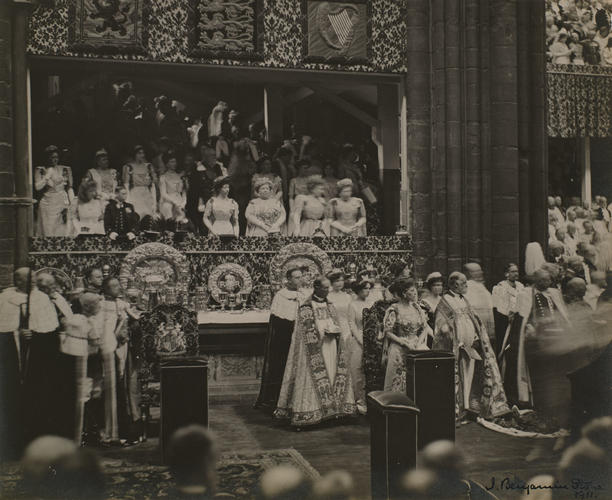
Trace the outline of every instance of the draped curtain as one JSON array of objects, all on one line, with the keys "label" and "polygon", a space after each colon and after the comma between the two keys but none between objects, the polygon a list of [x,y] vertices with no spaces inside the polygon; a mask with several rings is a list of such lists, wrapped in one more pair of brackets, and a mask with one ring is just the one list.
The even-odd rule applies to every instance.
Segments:
[{"label": "draped curtain", "polygon": [[565,138],[578,137],[612,137],[612,68],[596,66],[560,65],[548,64],[547,69],[548,132],[548,136]]}]

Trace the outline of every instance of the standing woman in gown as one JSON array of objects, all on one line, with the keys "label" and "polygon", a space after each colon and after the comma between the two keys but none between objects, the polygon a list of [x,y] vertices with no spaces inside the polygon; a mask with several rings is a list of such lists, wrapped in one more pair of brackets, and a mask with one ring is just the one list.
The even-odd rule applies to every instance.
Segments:
[{"label": "standing woman in gown", "polygon": [[371,286],[370,280],[361,280],[353,284],[353,291],[357,297],[349,303],[348,312],[348,320],[351,336],[349,343],[349,364],[357,408],[359,413],[365,414],[367,410],[365,402],[365,377],[363,367],[363,309],[370,307],[370,303],[367,301]]},{"label": "standing woman in gown", "polygon": [[429,326],[433,329],[434,325],[434,317],[437,306],[441,299],[444,288],[444,280],[441,273],[436,271],[431,273],[426,277],[425,284],[425,289],[420,298],[419,305],[427,312]]},{"label": "standing woman in gown", "polygon": [[273,186],[271,181],[265,177],[261,177],[256,182],[255,187],[255,191],[258,197],[250,201],[246,209],[246,217],[247,223],[246,236],[266,237],[272,234],[279,234],[281,227],[285,221],[286,215],[284,207],[281,200],[273,196]]},{"label": "standing woman in gown", "polygon": [[331,236],[366,236],[366,215],[365,206],[363,200],[352,196],[353,190],[353,183],[350,179],[346,178],[337,182],[338,197],[331,200],[329,212],[331,232]]},{"label": "standing woman in gown", "polygon": [[251,199],[251,180],[252,176],[255,172],[255,165],[251,158],[249,145],[244,139],[236,142],[230,161],[228,169],[229,177],[231,181],[231,187],[232,195],[239,208],[239,219],[238,224],[242,229],[243,232],[246,228],[246,220],[245,215],[246,209]]},{"label": "standing woman in gown", "polygon": [[344,292],[345,278],[343,271],[339,269],[335,269],[326,275],[331,284],[331,289],[328,294],[327,300],[335,306],[339,324],[344,342],[348,343],[351,334],[348,321],[348,307],[352,299],[348,292]]},{"label": "standing woman in gown", "polygon": [[136,213],[139,215],[141,220],[147,216],[155,216],[157,212],[157,179],[153,165],[146,160],[144,147],[140,145],[134,146],[134,153],[133,160],[123,166],[123,183],[128,191],[128,202],[132,204]]},{"label": "standing woman in gown", "polygon": [[329,226],[327,216],[327,204],[324,197],[325,187],[325,183],[321,176],[312,176],[308,182],[309,195],[298,195],[295,200],[293,218],[294,236],[301,236],[305,237],[318,236],[329,236]]},{"label": "standing woman in gown", "polygon": [[109,167],[110,164],[107,151],[105,149],[101,149],[96,152],[95,157],[96,167],[88,170],[85,179],[88,181],[92,181],[96,183],[98,197],[102,200],[105,208],[109,200],[114,199],[117,185],[117,171]]},{"label": "standing woman in gown", "polygon": [[160,198],[159,207],[160,213],[165,220],[173,220],[179,222],[185,221],[185,212],[187,188],[185,176],[177,172],[178,161],[176,155],[172,153],[166,153],[163,157],[164,163],[166,167],[166,172],[160,176],[159,180]]},{"label": "standing woman in gown", "polygon": [[56,146],[50,145],[45,150],[47,157],[47,166],[37,167],[35,171],[35,190],[42,193],[39,204],[37,226],[37,235],[42,236],[67,236],[69,231],[69,209],[74,196],[72,191],[73,181],[71,167],[59,165],[59,152]]},{"label": "standing woman in gown", "polygon": [[297,196],[301,195],[305,196],[309,194],[308,185],[309,179],[310,161],[302,159],[297,162],[295,167],[297,171],[297,176],[290,179],[288,186],[288,200],[289,214],[287,228],[287,234],[290,236],[296,234],[296,229],[294,223],[295,204]]},{"label": "standing woman in gown", "polygon": [[427,315],[418,304],[418,295],[416,285],[412,278],[400,278],[393,285],[393,290],[399,299],[398,303],[393,304],[387,309],[383,322],[384,341],[383,362],[385,357],[387,362],[384,386],[384,390],[406,393],[406,372],[405,355],[407,351],[422,350],[428,350],[427,343],[427,338],[432,332],[427,322]]},{"label": "standing woman in gown", "polygon": [[239,224],[238,220],[239,214],[239,207],[235,200],[229,197],[230,189],[230,181],[228,177],[223,177],[216,180],[213,187],[215,195],[209,199],[205,206],[200,205],[199,209],[203,214],[203,221],[212,236],[233,236],[238,237],[239,233]]}]

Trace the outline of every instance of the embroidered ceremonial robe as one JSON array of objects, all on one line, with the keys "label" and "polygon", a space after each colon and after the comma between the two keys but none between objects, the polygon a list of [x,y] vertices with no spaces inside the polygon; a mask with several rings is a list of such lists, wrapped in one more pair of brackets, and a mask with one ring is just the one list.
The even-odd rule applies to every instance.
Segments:
[{"label": "embroidered ceremonial robe", "polygon": [[[348,365],[348,353],[341,335],[336,313],[332,305],[325,300],[314,297],[299,308],[276,411],[274,415],[278,418],[289,418],[293,426],[314,425],[324,420],[356,414],[356,405]],[[326,331],[338,332],[337,336],[327,335]]]},{"label": "embroidered ceremonial robe", "polygon": [[453,352],[455,356],[455,410],[457,418],[462,418],[467,411],[473,412],[484,418],[496,417],[509,412],[506,396],[503,387],[501,376],[489,338],[480,321],[465,298],[448,291],[440,301],[436,310],[433,349]]},{"label": "embroidered ceremonial robe", "polygon": [[481,321],[481,328],[483,328],[493,343],[495,336],[495,325],[494,321],[492,295],[491,294],[482,283],[472,280],[468,280],[467,284],[468,286],[465,298],[470,303],[471,308]]}]

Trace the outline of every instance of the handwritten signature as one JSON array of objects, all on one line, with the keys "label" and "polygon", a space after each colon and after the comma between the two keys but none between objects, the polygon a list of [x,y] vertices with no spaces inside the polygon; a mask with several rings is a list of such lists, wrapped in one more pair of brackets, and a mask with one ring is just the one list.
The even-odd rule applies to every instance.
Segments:
[{"label": "handwritten signature", "polygon": [[489,491],[495,490],[498,491],[519,490],[529,495],[531,491],[542,490],[565,490],[578,499],[593,499],[598,497],[597,493],[603,491],[603,486],[595,481],[578,478],[574,478],[568,483],[563,483],[556,480],[545,483],[531,483],[518,477],[505,477],[500,479],[492,476],[489,484],[484,487]]}]

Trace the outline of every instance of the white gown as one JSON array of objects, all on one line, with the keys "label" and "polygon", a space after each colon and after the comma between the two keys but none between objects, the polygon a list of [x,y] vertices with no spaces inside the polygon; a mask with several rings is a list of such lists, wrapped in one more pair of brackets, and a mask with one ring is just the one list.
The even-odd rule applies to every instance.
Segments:
[{"label": "white gown", "polygon": [[342,333],[342,337],[345,342],[348,341],[351,335],[348,319],[348,307],[352,300],[350,295],[344,291],[336,292],[330,291],[327,298],[329,302],[333,304],[337,314],[340,328]]}]

